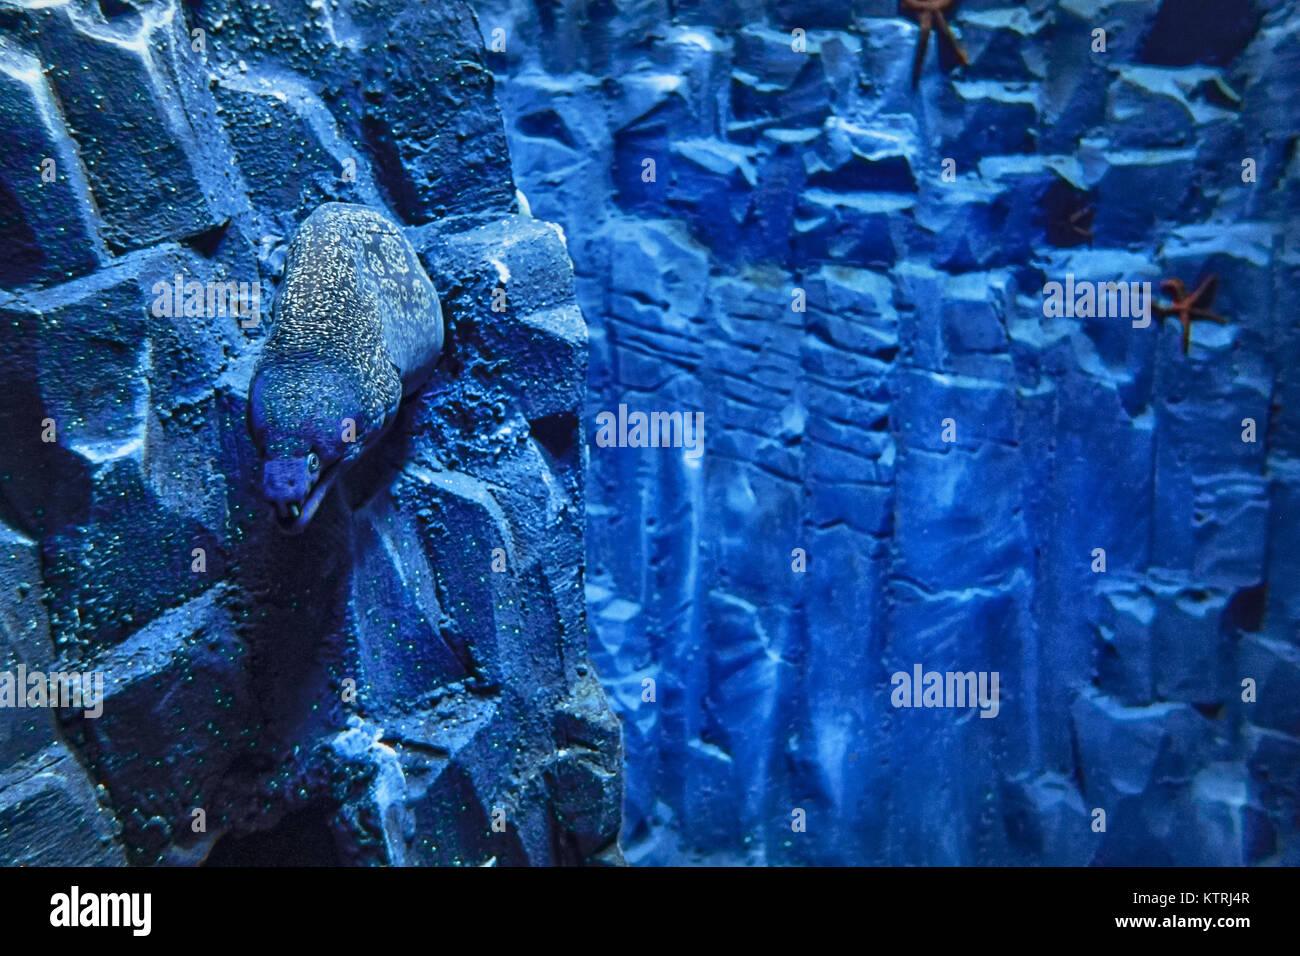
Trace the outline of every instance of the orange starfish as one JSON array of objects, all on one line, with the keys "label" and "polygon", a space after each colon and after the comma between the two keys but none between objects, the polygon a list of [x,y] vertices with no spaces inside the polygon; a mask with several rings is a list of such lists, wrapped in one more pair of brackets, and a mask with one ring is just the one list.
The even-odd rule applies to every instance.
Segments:
[{"label": "orange starfish", "polygon": [[1094,234],[1091,227],[1096,210],[1094,206],[1086,206],[1077,210],[1067,218],[1070,231],[1084,240],[1090,245],[1094,242]]},{"label": "orange starfish", "polygon": [[1168,316],[1176,316],[1182,325],[1182,352],[1187,356],[1190,346],[1191,324],[1194,319],[1206,320],[1226,325],[1228,320],[1207,310],[1216,295],[1219,281],[1217,275],[1210,275],[1202,281],[1195,291],[1188,294],[1182,281],[1176,278],[1167,279],[1161,282],[1161,290],[1173,300],[1171,306],[1152,305],[1153,312],[1161,320]]},{"label": "orange starfish", "polygon": [[943,13],[954,5],[955,0],[901,0],[903,7],[910,13],[915,14],[920,27],[920,32],[914,58],[913,73],[913,88],[918,84],[932,28],[937,23],[938,27],[951,46],[959,63],[963,66],[969,65],[969,59],[958,43]]}]

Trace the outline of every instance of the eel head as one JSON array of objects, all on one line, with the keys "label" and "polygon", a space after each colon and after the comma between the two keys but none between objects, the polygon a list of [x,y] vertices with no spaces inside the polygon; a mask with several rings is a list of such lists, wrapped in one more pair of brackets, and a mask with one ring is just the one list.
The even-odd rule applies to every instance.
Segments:
[{"label": "eel head", "polygon": [[363,411],[361,390],[348,374],[328,374],[317,367],[310,376],[299,374],[299,368],[266,366],[256,372],[249,393],[248,426],[262,462],[262,496],[273,508],[278,526],[287,533],[298,534],[308,525],[336,478],[363,452],[368,442],[379,432]]}]

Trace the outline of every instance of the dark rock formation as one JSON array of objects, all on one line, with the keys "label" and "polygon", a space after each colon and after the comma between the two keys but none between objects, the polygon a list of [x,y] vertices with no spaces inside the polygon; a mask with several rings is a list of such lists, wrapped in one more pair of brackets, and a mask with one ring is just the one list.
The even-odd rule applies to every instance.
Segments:
[{"label": "dark rock formation", "polygon": [[[937,864],[1226,864],[1300,861],[1300,648],[1300,459],[1296,221],[1300,208],[1292,101],[1300,78],[1297,5],[1267,0],[962,1],[950,18],[972,63],[963,71],[932,41],[918,91],[910,84],[917,25],[896,0],[583,3],[479,0],[481,30],[506,41],[488,60],[499,74],[516,178],[537,214],[565,226],[592,335],[588,435],[598,412],[617,408],[704,411],[707,452],[701,463],[660,449],[591,448],[588,536],[593,647],[602,678],[627,728],[629,860]],[[1173,322],[1137,330],[1121,319],[1044,319],[1042,286],[1069,273],[1100,282],[1218,274],[1224,327],[1198,323],[1186,358]],[[891,707],[890,674],[919,662],[938,670],[999,670],[1004,698],[998,719]],[[1092,573],[1093,548],[1107,550],[1107,573]],[[807,832],[791,831],[793,809],[806,810]],[[792,570],[793,549],[806,550],[807,573]],[[1241,441],[1245,418],[1257,423],[1257,442]],[[941,420],[952,417],[957,441],[943,442]],[[1091,829],[1095,808],[1108,813],[1106,832]],[[1243,181],[1243,159],[1255,160],[1257,181]],[[1256,701],[1242,701],[1245,678],[1258,684]]]},{"label": "dark rock formation", "polygon": [[[619,863],[622,740],[586,651],[582,455],[578,426],[588,344],[562,232],[517,210],[505,141],[473,14],[462,2],[127,2],[13,5],[0,9],[0,111],[11,141],[0,175],[0,239],[17,252],[0,271],[0,375],[6,384],[0,457],[0,669],[102,671],[104,714],[0,708],[0,863]],[[406,223],[442,299],[450,337],[436,378],[298,538],[277,533],[257,494],[256,457],[244,427],[247,386],[293,226],[326,199],[384,206]],[[157,314],[155,285],[176,279],[206,283],[247,282],[260,295],[261,316]]]}]

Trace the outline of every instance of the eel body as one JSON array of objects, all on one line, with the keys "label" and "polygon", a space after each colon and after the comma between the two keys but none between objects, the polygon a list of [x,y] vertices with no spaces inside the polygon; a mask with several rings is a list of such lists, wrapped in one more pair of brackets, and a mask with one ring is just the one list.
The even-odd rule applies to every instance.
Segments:
[{"label": "eel body", "polygon": [[326,202],[300,225],[288,249],[283,280],[276,296],[272,326],[254,371],[249,390],[248,426],[262,460],[262,491],[283,530],[294,534],[305,529],[334,480],[389,428],[403,398],[417,392],[427,381],[442,352],[444,325],[438,296],[415,251],[398,226],[382,213],[360,205]]}]

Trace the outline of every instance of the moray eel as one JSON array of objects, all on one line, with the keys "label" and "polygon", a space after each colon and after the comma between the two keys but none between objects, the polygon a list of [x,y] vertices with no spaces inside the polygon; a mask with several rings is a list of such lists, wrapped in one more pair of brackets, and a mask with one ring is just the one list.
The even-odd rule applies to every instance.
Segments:
[{"label": "moray eel", "polygon": [[262,462],[262,492],[283,531],[297,534],[308,525],[335,479],[390,427],[403,397],[416,393],[427,381],[443,349],[444,325],[438,296],[409,241],[386,215],[365,206],[326,202],[301,224],[289,247],[283,279],[275,299],[273,323],[249,386],[248,427]]}]

